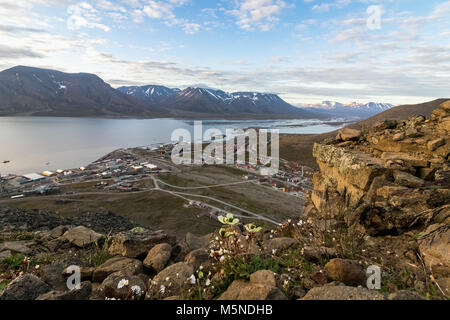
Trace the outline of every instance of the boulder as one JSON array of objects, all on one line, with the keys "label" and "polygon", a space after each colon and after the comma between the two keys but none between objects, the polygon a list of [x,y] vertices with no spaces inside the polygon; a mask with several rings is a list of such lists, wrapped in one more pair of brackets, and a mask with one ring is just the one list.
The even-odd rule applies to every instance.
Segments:
[{"label": "boulder", "polygon": [[51,230],[49,234],[51,237],[55,239],[60,237],[66,232],[70,229],[70,226],[57,226],[57,227]]},{"label": "boulder", "polygon": [[389,294],[387,298],[389,300],[425,300],[425,298],[424,298],[417,293],[412,291],[405,290],[401,290],[394,293]]},{"label": "boulder", "polygon": [[267,285],[265,286],[275,287],[276,285],[276,275],[273,271],[267,270],[260,270],[250,275],[250,283],[256,284]]},{"label": "boulder", "polygon": [[293,238],[283,237],[279,237],[281,238],[276,238],[267,240],[265,244],[267,251],[272,254],[281,251],[285,250],[289,248],[294,248],[299,247],[300,243],[297,239]]},{"label": "boulder", "polygon": [[361,131],[355,129],[346,128],[339,130],[336,140],[350,141],[357,140],[359,139],[361,135]]},{"label": "boulder", "polygon": [[405,137],[405,133],[401,132],[399,133],[397,133],[393,135],[393,140],[396,141],[400,141],[404,140],[406,136]]},{"label": "boulder", "polygon": [[365,284],[366,280],[366,276],[363,267],[356,262],[356,261],[345,259],[336,258],[331,260],[325,265],[325,269],[327,273],[329,278],[334,281],[339,281],[345,284],[350,285],[360,285]]},{"label": "boulder", "polygon": [[177,281],[177,279],[181,279],[181,282],[185,282],[194,272],[194,270],[192,266],[184,262],[180,262],[169,266],[160,272],[154,277],[153,281],[159,284],[164,284],[166,281],[166,279],[171,279],[169,280]]},{"label": "boulder", "polygon": [[143,265],[147,268],[158,272],[162,271],[165,267],[171,256],[172,246],[166,243],[158,244],[153,247],[148,253],[143,263]]},{"label": "boulder", "polygon": [[139,300],[144,298],[147,289],[146,285],[142,279],[138,276],[126,270],[122,270],[109,275],[102,283],[97,290],[97,295],[107,298],[111,298],[125,300]]},{"label": "boulder", "polygon": [[194,270],[198,270],[200,266],[207,267],[209,267],[210,263],[208,252],[204,249],[196,249],[187,254],[184,261],[189,264],[193,266]]},{"label": "boulder", "polygon": [[39,296],[36,300],[88,300],[91,294],[92,290],[92,283],[88,281],[85,281],[80,284],[80,289],[74,289],[70,291],[51,291],[46,293]]},{"label": "boulder", "polygon": [[450,226],[442,224],[434,224],[429,226],[419,240],[419,249],[424,258],[426,267],[431,269],[436,273],[450,274],[450,249],[449,251],[450,243]]},{"label": "boulder", "polygon": [[[324,270],[318,270],[311,272],[308,276],[309,278],[319,285],[324,285],[328,283],[328,279],[327,274]],[[314,287],[316,286],[314,285],[313,285]]]},{"label": "boulder", "polygon": [[5,242],[2,244],[0,244],[0,252],[7,251],[11,251],[12,253],[23,254],[28,254],[32,251],[28,246],[33,243],[31,243],[28,241],[13,241],[11,242]]},{"label": "boulder", "polygon": [[323,259],[327,259],[336,257],[337,256],[337,252],[335,248],[319,247],[312,247],[308,246],[303,248],[303,255],[307,260],[312,261],[319,261]]},{"label": "boulder", "polygon": [[75,265],[81,267],[86,264],[82,260],[75,258],[70,258],[61,261],[53,262],[52,264],[41,266],[38,271],[38,274],[41,279],[52,287],[52,289],[59,291],[64,291],[68,289],[66,283],[66,279],[63,274],[63,270],[64,270],[70,266]]},{"label": "boulder", "polygon": [[448,113],[450,113],[450,100],[448,101],[447,101],[443,103],[440,105],[440,109],[446,111]]},{"label": "boulder", "polygon": [[278,288],[274,286],[257,283],[248,282],[243,280],[235,280],[228,288],[219,298],[218,300],[287,300],[287,298],[283,292]]},{"label": "boulder", "polygon": [[138,228],[140,229],[135,229],[125,232],[120,233],[116,235],[112,244],[109,249],[109,252],[114,255],[120,255],[131,258],[145,258],[149,251],[156,245],[162,243],[166,243],[170,245],[174,245],[176,240],[174,236],[169,236],[163,231],[152,231]]},{"label": "boulder", "polygon": [[65,232],[62,238],[72,244],[80,248],[84,248],[96,243],[102,236],[102,235],[94,231],[83,226],[79,226],[69,230]]},{"label": "boulder", "polygon": [[386,119],[388,120],[381,121],[375,124],[374,127],[375,130],[379,131],[381,130],[392,129],[396,128],[398,124],[397,120],[391,119]]},{"label": "boulder", "polygon": [[94,282],[101,282],[107,277],[111,274],[116,272],[125,270],[129,272],[134,275],[136,275],[143,272],[143,266],[141,261],[134,259],[119,256],[110,259],[95,269],[93,273],[92,278]]},{"label": "boulder", "polygon": [[416,188],[421,187],[424,185],[425,181],[413,175],[406,172],[396,170],[393,175],[396,184],[406,187],[411,187]]},{"label": "boulder", "polygon": [[[84,281],[92,281],[93,274],[95,270],[95,268],[91,267],[80,267],[80,272],[81,280]],[[73,272],[69,272],[67,269],[67,268],[62,271],[62,275],[65,279],[73,274]]]},{"label": "boulder", "polygon": [[0,300],[35,300],[39,296],[47,292],[51,289],[49,285],[36,276],[31,274],[24,274],[15,279],[8,285],[3,293],[0,298]]},{"label": "boulder", "polygon": [[432,140],[427,143],[427,147],[429,151],[433,151],[437,149],[445,144],[445,139],[443,138],[440,138]]},{"label": "boulder", "polygon": [[384,297],[381,293],[361,287],[337,286],[324,286],[312,288],[301,300],[384,300]]}]

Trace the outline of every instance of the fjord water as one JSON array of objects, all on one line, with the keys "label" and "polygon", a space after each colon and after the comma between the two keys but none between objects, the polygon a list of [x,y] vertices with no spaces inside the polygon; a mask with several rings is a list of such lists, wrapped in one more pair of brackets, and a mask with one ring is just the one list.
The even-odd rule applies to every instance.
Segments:
[{"label": "fjord water", "polygon": [[[174,130],[180,128],[186,129],[193,133],[193,121],[170,119],[112,119],[78,118],[34,117],[0,117],[0,174],[4,175],[8,173],[21,174],[51,170],[75,168],[86,165],[114,150],[120,148],[146,146],[171,142],[171,135]],[[225,129],[245,129],[250,127],[279,128],[281,133],[320,133],[335,130],[339,127],[314,120],[299,120],[247,120],[243,121],[221,120],[209,120],[203,121],[203,129],[216,128],[225,133]]]}]

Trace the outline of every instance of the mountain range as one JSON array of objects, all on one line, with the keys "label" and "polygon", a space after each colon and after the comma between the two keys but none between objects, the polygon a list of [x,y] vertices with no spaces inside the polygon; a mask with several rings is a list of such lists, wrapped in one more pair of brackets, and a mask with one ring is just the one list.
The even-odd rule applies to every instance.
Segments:
[{"label": "mountain range", "polygon": [[358,103],[354,102],[349,104],[343,104],[338,102],[332,101],[325,101],[319,104],[309,104],[298,106],[303,109],[311,112],[348,118],[355,118],[359,119],[363,118],[367,118],[390,109],[395,105],[384,103],[377,103],[373,102],[365,103]]},{"label": "mountain range", "polygon": [[385,110],[392,106],[385,104],[373,104],[348,106],[337,103],[327,102],[320,105],[306,105],[299,108],[287,103],[276,94],[255,92],[240,92],[228,93],[221,90],[209,88],[189,87],[184,90],[155,85],[121,87],[116,89],[94,74],[82,73],[73,74],[52,70],[21,66],[17,66],[0,72],[0,116],[12,115],[19,116],[56,116],[79,117],[132,117],[139,118],[164,117],[205,119],[209,118],[236,119],[276,119],[286,118],[323,119],[333,117],[358,117],[363,118]]}]

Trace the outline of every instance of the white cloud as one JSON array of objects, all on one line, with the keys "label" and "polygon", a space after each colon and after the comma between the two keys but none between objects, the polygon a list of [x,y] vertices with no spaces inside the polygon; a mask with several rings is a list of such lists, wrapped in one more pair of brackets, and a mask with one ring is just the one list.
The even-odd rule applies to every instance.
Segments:
[{"label": "white cloud", "polygon": [[67,20],[67,25],[68,29],[73,30],[77,30],[83,28],[97,28],[101,29],[106,32],[108,32],[112,29],[108,26],[99,22],[101,19],[97,14],[98,12],[92,5],[86,2],[82,2],[68,7],[67,12],[69,16]]},{"label": "white cloud", "polygon": [[260,29],[262,31],[266,31],[272,28],[275,22],[279,20],[278,16],[279,16],[284,8],[288,7],[285,1],[279,0],[242,0],[235,9],[228,12],[237,18],[237,25],[241,28],[247,30],[252,30],[256,28]]}]

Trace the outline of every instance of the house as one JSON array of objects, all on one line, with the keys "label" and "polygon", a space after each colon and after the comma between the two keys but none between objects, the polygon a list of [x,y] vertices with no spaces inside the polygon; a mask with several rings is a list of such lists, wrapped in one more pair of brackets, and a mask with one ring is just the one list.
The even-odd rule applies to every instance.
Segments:
[{"label": "house", "polygon": [[34,173],[29,173],[31,174],[26,174],[22,176],[26,179],[20,184],[23,184],[33,182],[37,182],[42,181],[46,179],[45,176]]}]

